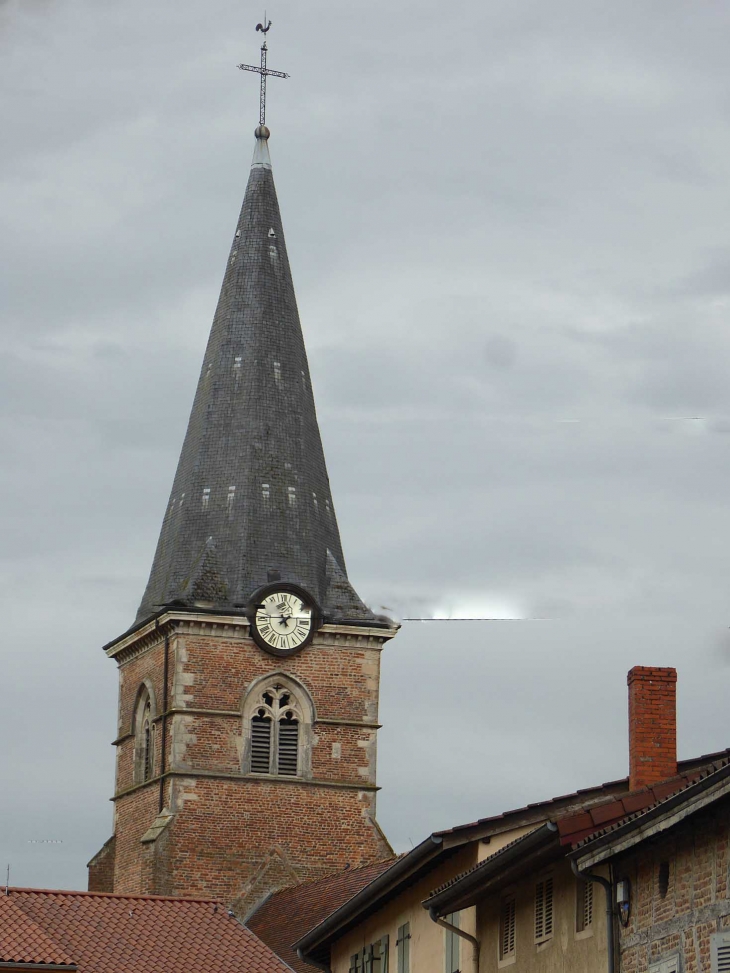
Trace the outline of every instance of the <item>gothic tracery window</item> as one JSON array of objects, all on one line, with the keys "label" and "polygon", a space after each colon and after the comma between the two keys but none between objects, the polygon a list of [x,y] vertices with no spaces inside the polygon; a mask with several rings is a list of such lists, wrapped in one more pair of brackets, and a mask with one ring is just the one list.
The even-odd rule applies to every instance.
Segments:
[{"label": "gothic tracery window", "polygon": [[309,723],[307,709],[295,688],[284,684],[283,680],[274,679],[253,689],[247,701],[245,709],[249,732],[248,773],[284,776],[303,776],[305,768],[303,756],[305,732]]},{"label": "gothic tracery window", "polygon": [[152,697],[148,688],[144,685],[139,692],[136,711],[134,731],[135,735],[135,778],[138,783],[142,783],[154,777],[155,751],[155,728],[154,719],[155,715]]}]

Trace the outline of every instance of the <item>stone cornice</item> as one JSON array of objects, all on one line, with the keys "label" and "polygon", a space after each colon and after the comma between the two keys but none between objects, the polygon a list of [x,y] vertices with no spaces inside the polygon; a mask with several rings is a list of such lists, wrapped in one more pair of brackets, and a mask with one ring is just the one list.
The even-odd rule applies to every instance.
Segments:
[{"label": "stone cornice", "polygon": [[376,785],[365,782],[353,782],[333,781],[321,779],[268,775],[250,775],[238,773],[196,770],[169,770],[164,773],[141,783],[137,783],[114,795],[110,800],[115,802],[143,788],[154,784],[159,785],[160,781],[173,777],[191,779],[216,779],[238,781],[254,784],[280,784],[375,792],[382,789]]},{"label": "stone cornice", "polygon": [[[120,664],[126,662],[159,644],[167,634],[202,635],[224,638],[247,638],[249,629],[248,619],[243,615],[216,615],[169,610],[161,613],[146,624],[124,635],[105,646],[106,655],[117,660]],[[380,650],[385,642],[396,635],[399,628],[375,628],[368,626],[325,624],[318,631],[310,648],[330,647],[361,649],[366,648]]]},{"label": "stone cornice", "polygon": [[[220,710],[197,708],[186,708],[177,707],[171,708],[155,717],[152,723],[159,723],[165,718],[173,717],[177,715],[206,716],[213,718],[221,718],[242,720],[242,713],[238,710]],[[381,724],[372,722],[332,718],[317,718],[313,725],[315,729],[319,725],[344,726],[349,727],[378,730],[382,728]],[[134,733],[128,732],[114,740],[111,745],[117,746],[134,737]]]}]

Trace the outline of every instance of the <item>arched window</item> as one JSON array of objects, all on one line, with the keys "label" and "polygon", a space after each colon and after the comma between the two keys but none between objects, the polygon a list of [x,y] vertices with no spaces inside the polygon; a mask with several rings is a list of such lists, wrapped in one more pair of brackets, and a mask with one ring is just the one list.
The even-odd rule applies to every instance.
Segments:
[{"label": "arched window", "polygon": [[250,774],[299,777],[308,776],[311,760],[310,734],[313,715],[311,703],[305,690],[288,677],[280,675],[257,681],[248,694],[244,707],[244,731],[247,738],[246,755],[244,770]]},{"label": "arched window", "polygon": [[141,783],[154,778],[155,762],[155,712],[154,701],[151,689],[144,683],[138,694],[134,723],[135,745],[135,763],[134,776],[136,782]]}]

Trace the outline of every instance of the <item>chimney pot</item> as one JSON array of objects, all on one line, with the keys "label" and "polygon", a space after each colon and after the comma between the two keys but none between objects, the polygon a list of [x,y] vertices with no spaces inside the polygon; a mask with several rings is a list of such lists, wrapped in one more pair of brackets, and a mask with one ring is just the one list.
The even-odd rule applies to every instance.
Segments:
[{"label": "chimney pot", "polygon": [[629,690],[629,781],[630,791],[650,786],[677,774],[676,721],[676,691],[677,671],[673,668],[635,666],[629,671],[627,679]]}]

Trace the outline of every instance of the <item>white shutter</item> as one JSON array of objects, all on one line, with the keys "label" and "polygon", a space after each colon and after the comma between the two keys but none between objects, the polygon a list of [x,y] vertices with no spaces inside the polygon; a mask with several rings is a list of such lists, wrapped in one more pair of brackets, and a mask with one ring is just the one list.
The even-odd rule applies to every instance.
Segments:
[{"label": "white shutter", "polygon": [[552,937],[553,933],[553,880],[551,876],[535,884],[535,916],[534,937],[537,944]]},{"label": "white shutter", "polygon": [[730,973],[730,932],[722,932],[713,934],[710,941],[711,951],[711,969],[712,973]]},{"label": "white shutter", "polygon": [[516,943],[515,935],[516,919],[516,902],[514,898],[510,898],[502,901],[500,919],[500,941],[499,956],[500,960],[514,955]]}]

